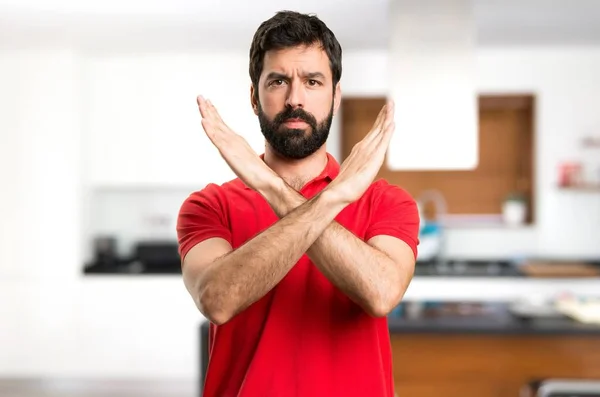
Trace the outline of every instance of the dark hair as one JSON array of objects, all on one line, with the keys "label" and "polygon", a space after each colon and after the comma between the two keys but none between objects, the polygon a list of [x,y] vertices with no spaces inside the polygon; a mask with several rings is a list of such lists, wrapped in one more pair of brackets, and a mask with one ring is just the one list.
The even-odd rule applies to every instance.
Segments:
[{"label": "dark hair", "polygon": [[328,56],[333,79],[333,89],[341,79],[342,69],[342,49],[333,32],[316,15],[304,14],[292,11],[280,11],[260,25],[254,35],[250,49],[250,62],[249,71],[251,80],[255,90],[255,95],[258,96],[258,82],[263,69],[264,59],[266,51],[283,49],[303,45],[319,44]]}]

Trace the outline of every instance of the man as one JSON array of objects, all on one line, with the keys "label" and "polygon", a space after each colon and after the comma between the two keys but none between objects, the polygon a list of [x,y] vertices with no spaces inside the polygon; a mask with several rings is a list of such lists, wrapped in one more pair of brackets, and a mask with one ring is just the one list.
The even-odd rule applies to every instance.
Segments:
[{"label": "man", "polygon": [[184,283],[200,311],[210,321],[209,362],[204,389],[204,397],[306,396],[310,397],[393,396],[392,361],[386,315],[399,303],[412,277],[417,249],[419,220],[415,201],[404,191],[381,180],[373,182],[383,162],[394,127],[392,103],[385,105],[373,126],[341,166],[325,149],[332,118],[340,106],[341,48],[332,32],[317,17],[282,11],[259,26],[250,48],[251,103],[266,141],[264,155],[258,156],[243,138],[225,124],[209,100],[197,97],[203,129],[238,178],[221,185],[211,184],[187,198],[180,210],[178,229]]}]

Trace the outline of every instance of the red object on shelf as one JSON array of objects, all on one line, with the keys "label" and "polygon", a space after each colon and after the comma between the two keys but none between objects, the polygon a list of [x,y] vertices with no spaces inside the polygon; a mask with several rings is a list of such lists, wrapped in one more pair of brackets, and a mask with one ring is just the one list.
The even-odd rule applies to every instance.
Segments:
[{"label": "red object on shelf", "polygon": [[559,186],[575,186],[581,184],[581,177],[582,169],[581,164],[572,162],[567,162],[560,165],[559,170]]}]

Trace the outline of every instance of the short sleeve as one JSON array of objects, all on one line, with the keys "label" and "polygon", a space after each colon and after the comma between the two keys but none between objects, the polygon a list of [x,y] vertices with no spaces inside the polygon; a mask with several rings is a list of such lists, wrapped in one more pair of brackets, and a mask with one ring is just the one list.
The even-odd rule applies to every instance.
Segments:
[{"label": "short sleeve", "polygon": [[398,238],[408,244],[412,250],[416,259],[418,253],[417,248],[419,241],[419,224],[420,222],[418,208],[415,201],[409,193],[397,186],[389,184],[386,182],[379,181],[373,193],[372,211],[371,224],[368,226],[365,237],[365,242],[376,235],[387,235]]},{"label": "short sleeve", "polygon": [[179,253],[182,260],[192,247],[206,239],[218,237],[225,239],[231,244],[232,240],[231,232],[228,226],[227,218],[224,209],[224,200],[219,190],[219,186],[212,184],[208,184],[203,190],[190,194],[183,203],[180,209],[177,220],[177,232],[179,248]]}]

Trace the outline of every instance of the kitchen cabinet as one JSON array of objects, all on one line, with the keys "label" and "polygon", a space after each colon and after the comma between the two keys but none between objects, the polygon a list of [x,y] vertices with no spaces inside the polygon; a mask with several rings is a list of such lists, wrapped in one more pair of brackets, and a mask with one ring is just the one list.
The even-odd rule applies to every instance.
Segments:
[{"label": "kitchen cabinet", "polygon": [[50,279],[36,282],[18,282],[0,279],[0,312],[3,316],[0,331],[0,372],[3,377],[63,379],[94,378],[104,379],[121,378],[161,378],[188,379],[196,376],[195,335],[198,323],[205,321],[178,277],[168,276],[127,277],[106,275],[100,277],[69,280]]},{"label": "kitchen cabinet", "polygon": [[388,11],[389,25],[389,83],[390,95],[395,103],[396,112],[395,123],[397,132],[392,136],[387,157],[387,167],[394,171],[471,171],[477,168],[480,156],[478,135],[477,94],[476,86],[478,74],[475,22],[475,17],[471,1],[450,1],[440,0],[432,1],[405,0],[390,2]]},{"label": "kitchen cabinet", "polygon": [[[17,48],[0,50],[0,179],[2,183],[2,197],[0,201],[1,236],[0,241],[0,280],[19,282],[44,280],[69,279],[73,273],[69,266],[77,261],[77,246],[80,234],[80,227],[78,223],[80,174],[81,165],[79,149],[80,136],[78,83],[79,61],[72,51],[61,47]],[[61,259],[61,265],[55,266],[56,257]],[[20,302],[9,298],[13,304]]]},{"label": "kitchen cabinet", "polygon": [[[487,95],[479,95],[478,104],[478,146],[481,154],[478,167],[470,171],[444,170],[395,170],[387,163],[379,170],[378,177],[400,186],[420,201],[431,196],[431,189],[442,195],[447,207],[448,214],[440,214],[444,207],[440,205],[433,207],[429,200],[422,202],[424,216],[430,219],[435,219],[445,215],[456,215],[458,219],[478,219],[498,225],[502,225],[502,211],[506,197],[523,196],[526,200],[526,224],[533,224],[536,211],[536,204],[534,194],[535,176],[533,170],[534,115],[535,97],[531,95]],[[373,96],[368,98],[346,98],[342,100],[341,145],[343,159],[347,158],[355,144],[363,139],[387,98]],[[429,153],[422,158],[430,159],[432,150],[426,149],[415,153]],[[432,108],[428,118],[439,118]],[[388,158],[394,154],[390,150]],[[474,197],[473,192],[481,193]]]},{"label": "kitchen cabinet", "polygon": [[257,119],[251,108],[249,95],[250,87],[246,58],[228,55],[201,56],[170,54],[130,56],[107,56],[86,59],[83,76],[85,103],[84,107],[85,151],[87,182],[93,186],[179,186],[190,187],[203,186],[208,182],[223,182],[235,176],[203,131],[195,97],[201,94],[211,99],[228,125],[247,139],[255,150],[260,151],[263,143]]},{"label": "kitchen cabinet", "polygon": [[390,328],[394,370],[394,383],[398,396],[431,397],[442,395],[468,397],[516,397],[530,382],[543,379],[600,379],[600,327],[569,324],[568,320],[536,324],[509,320],[474,320],[456,320],[452,325],[441,320],[390,321]]}]

